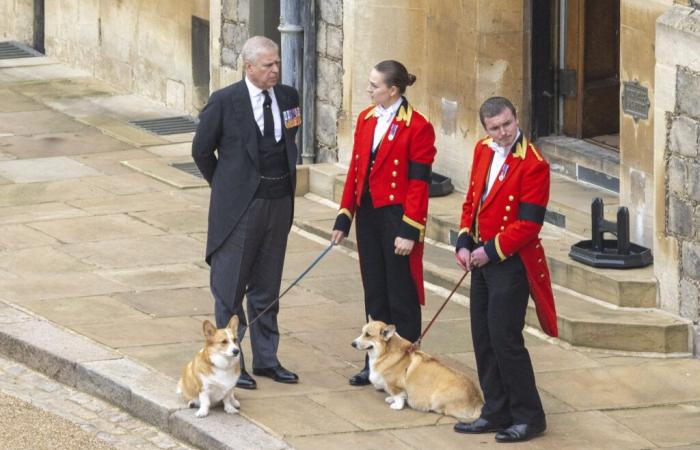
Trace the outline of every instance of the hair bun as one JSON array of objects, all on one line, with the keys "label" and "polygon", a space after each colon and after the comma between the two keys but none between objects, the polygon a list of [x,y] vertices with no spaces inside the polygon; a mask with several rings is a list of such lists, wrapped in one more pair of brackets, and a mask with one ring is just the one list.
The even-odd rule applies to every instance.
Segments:
[{"label": "hair bun", "polygon": [[410,86],[411,86],[415,83],[416,79],[416,76],[412,74],[409,73],[408,76],[408,81],[407,85]]}]

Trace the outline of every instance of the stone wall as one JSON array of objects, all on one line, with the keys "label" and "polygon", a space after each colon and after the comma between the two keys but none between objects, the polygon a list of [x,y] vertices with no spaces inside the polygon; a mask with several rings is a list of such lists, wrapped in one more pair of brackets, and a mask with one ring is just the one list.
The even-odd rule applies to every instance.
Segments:
[{"label": "stone wall", "polygon": [[659,298],[660,307],[695,322],[695,345],[696,353],[700,352],[700,330],[698,326],[700,305],[700,52],[700,17],[692,8],[684,6],[673,6],[657,21],[656,56],[656,94],[655,113],[657,117],[654,136],[655,152],[654,158],[656,210],[655,225],[655,270],[660,286]]},{"label": "stone wall", "polygon": [[344,41],[343,65],[346,69],[343,104],[339,126],[339,162],[346,165],[352,146],[354,123],[360,111],[370,103],[366,90],[368,74],[374,64],[385,59],[398,59],[418,78],[416,84],[408,89],[407,96],[410,102],[431,121],[435,128],[438,152],[433,170],[449,177],[458,188],[466,188],[474,143],[485,133],[479,122],[478,109],[483,100],[494,94],[510,97],[521,112],[521,123],[527,130],[529,79],[527,67],[529,32],[524,25],[527,17],[526,2],[518,0],[491,1],[481,0],[465,0],[461,2],[438,0],[367,0],[360,3],[350,0],[342,2],[347,15],[343,25]]},{"label": "stone wall", "polygon": [[33,23],[34,19],[33,0],[4,0],[0,2],[0,41],[18,41],[33,46]]},{"label": "stone wall", "polygon": [[319,0],[317,4],[317,65],[316,128],[317,155],[316,162],[338,162],[338,126],[342,108],[343,96],[343,0]]},{"label": "stone wall", "polygon": [[250,35],[249,30],[250,4],[249,0],[223,0],[221,39],[222,44],[220,56],[222,64],[234,70],[242,73],[243,67],[239,67],[240,63],[239,58],[243,45]]},{"label": "stone wall", "polygon": [[175,2],[167,0],[123,0],[116,2],[109,0],[47,0],[45,7],[46,26],[45,39],[47,55],[55,57],[127,90],[145,95],[176,109],[193,112],[200,106],[194,93],[192,59],[192,15],[209,21],[209,0],[186,0]]}]

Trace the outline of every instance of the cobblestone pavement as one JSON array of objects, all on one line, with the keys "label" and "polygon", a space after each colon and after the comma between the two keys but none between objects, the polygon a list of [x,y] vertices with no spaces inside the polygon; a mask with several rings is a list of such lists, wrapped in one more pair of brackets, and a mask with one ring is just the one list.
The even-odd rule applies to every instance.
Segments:
[{"label": "cobblestone pavement", "polygon": [[61,384],[16,362],[0,358],[0,449],[15,450],[68,449],[73,450],[134,449],[155,450],[159,449],[176,450],[192,449],[114,406]]}]

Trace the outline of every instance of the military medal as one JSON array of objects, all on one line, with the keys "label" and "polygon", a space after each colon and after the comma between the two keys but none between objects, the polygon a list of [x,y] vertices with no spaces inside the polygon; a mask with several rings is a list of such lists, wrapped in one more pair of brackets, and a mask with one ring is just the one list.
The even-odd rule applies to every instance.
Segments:
[{"label": "military medal", "polygon": [[390,130],[388,138],[391,142],[394,138],[397,132],[398,128],[398,124],[394,123],[391,127]]},{"label": "military medal", "polygon": [[301,115],[299,106],[282,112],[285,125],[285,128],[289,129],[301,125],[302,121]]},{"label": "military medal", "polygon": [[499,180],[500,181],[504,181],[503,180],[505,177],[509,167],[508,164],[504,163],[502,167],[501,171],[498,178]]}]

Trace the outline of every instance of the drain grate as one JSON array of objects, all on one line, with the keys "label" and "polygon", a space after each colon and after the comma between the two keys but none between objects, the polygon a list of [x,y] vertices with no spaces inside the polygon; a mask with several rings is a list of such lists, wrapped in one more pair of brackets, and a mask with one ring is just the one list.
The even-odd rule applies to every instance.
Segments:
[{"label": "drain grate", "polygon": [[182,171],[199,178],[203,179],[203,176],[197,167],[195,163],[191,162],[186,163],[172,163],[171,166],[172,167]]},{"label": "drain grate", "polygon": [[29,58],[34,57],[43,56],[42,54],[31,48],[17,42],[7,41],[9,42],[0,42],[0,60],[3,59]]},{"label": "drain grate", "polygon": [[173,117],[154,119],[130,121],[129,123],[136,126],[158,135],[167,135],[196,132],[197,123],[195,119],[189,116],[176,116],[178,117]]}]

